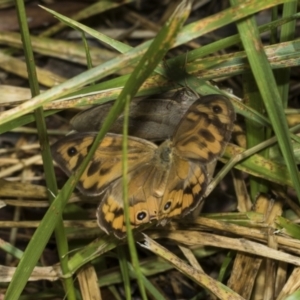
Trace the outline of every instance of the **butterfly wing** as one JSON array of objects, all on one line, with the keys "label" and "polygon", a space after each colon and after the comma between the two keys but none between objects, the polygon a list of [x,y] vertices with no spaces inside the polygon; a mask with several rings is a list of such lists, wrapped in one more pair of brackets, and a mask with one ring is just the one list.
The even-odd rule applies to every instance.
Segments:
[{"label": "butterfly wing", "polygon": [[[138,138],[130,137],[129,141],[128,164],[129,162],[128,183],[129,216],[132,229],[155,220],[162,224],[166,223],[168,219],[179,215],[184,216],[198,205],[205,191],[207,184],[206,165],[221,155],[230,137],[235,117],[233,106],[227,98],[219,95],[209,95],[195,101],[187,111],[179,123],[172,139],[165,142],[159,147],[150,142]],[[99,226],[107,233],[113,233],[120,238],[125,236],[126,229],[125,225],[121,175],[122,147],[122,136],[115,134],[108,134],[102,141],[95,154],[79,181],[78,187],[83,194],[97,196],[107,188],[106,192],[101,196],[97,214]],[[52,146],[52,153],[55,160],[68,175],[77,170],[93,142],[96,134],[92,133],[80,133],[69,136]]]},{"label": "butterfly wing", "polygon": [[[107,134],[102,141],[78,182],[77,188],[85,195],[94,196],[101,194],[110,183],[121,177],[122,173],[122,135],[112,134]],[[96,136],[96,133],[77,133],[65,137],[54,144],[51,148],[53,158],[66,174],[69,176],[78,169],[89,150]],[[156,144],[137,138],[129,137],[128,142],[128,162],[129,172],[152,159],[157,148]]]},{"label": "butterfly wing", "polygon": [[[175,129],[179,121],[191,104],[195,101],[197,96],[187,89],[180,89],[174,93],[174,91],[157,95],[153,95],[147,98],[143,97],[135,98],[130,102],[129,117],[129,128],[128,126],[129,135],[139,137],[148,140],[164,140],[172,136]],[[70,122],[73,128],[79,132],[98,131],[101,127],[105,118],[114,103],[109,102],[83,111],[77,114]],[[110,132],[121,134],[124,122],[124,116],[122,113],[111,127]]]},{"label": "butterfly wing", "polygon": [[172,140],[172,164],[167,183],[166,190],[161,202],[159,210],[160,214],[158,218],[161,224],[165,224],[169,218],[179,216],[184,216],[197,207],[206,189],[208,181],[206,173],[206,164],[211,162],[222,154],[229,139],[233,128],[233,122],[235,118],[234,108],[228,98],[218,95],[209,95],[201,98],[194,102],[187,111],[180,122],[176,130]]},{"label": "butterfly wing", "polygon": [[160,224],[164,225],[169,219],[180,215],[183,217],[198,206],[207,186],[207,177],[205,167],[192,161],[186,160],[174,155],[172,165],[167,183],[166,189],[160,204],[158,220]]},{"label": "butterfly wing", "polygon": [[199,163],[206,164],[211,162],[222,154],[228,141],[230,138],[233,127],[233,122],[235,119],[235,114],[233,106],[227,97],[219,95],[208,95],[199,99],[192,104],[178,125],[172,140],[177,155],[186,159],[198,161]]},{"label": "butterfly wing", "polygon": [[[157,220],[161,198],[164,193],[169,172],[169,167],[158,165],[152,160],[151,162],[140,167],[139,167],[128,174],[128,190],[129,214],[130,222],[132,229],[136,228],[144,224],[148,224],[152,221]],[[123,238],[126,234],[126,230],[122,188],[122,180],[119,179],[109,187],[101,199],[97,212],[97,218],[100,228],[108,234],[112,233],[119,238]]]}]

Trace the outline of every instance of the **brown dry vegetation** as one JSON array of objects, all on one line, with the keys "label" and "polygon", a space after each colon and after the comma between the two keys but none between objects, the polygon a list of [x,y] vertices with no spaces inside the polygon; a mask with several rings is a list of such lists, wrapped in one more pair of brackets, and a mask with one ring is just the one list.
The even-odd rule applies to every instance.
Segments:
[{"label": "brown dry vegetation", "polygon": [[[74,115],[92,105],[116,99],[137,64],[128,62],[126,45],[136,47],[148,40],[154,39],[171,16],[180,1],[75,1],[26,1],[26,12],[34,55],[37,77],[27,72],[24,51],[18,23],[17,11],[14,2],[0,3],[0,289],[0,299],[144,299],[294,299],[300,299],[300,228],[297,224],[300,216],[299,197],[300,190],[298,166],[300,159],[298,127],[291,133],[286,129],[300,124],[300,105],[299,66],[300,62],[299,23],[296,15],[290,22],[265,29],[257,39],[256,24],[263,25],[282,18],[293,16],[299,9],[297,2],[271,1],[243,1],[195,0],[184,27],[184,34],[178,35],[174,47],[166,54],[160,66],[161,73],[153,73],[141,86],[140,95],[150,96],[185,87],[201,95],[213,93],[227,93],[236,110],[237,118],[230,143],[218,163],[213,177],[221,180],[206,198],[201,214],[172,222],[164,227],[151,227],[135,235],[138,258],[138,265],[126,240],[120,240],[102,233],[96,223],[95,213],[98,203],[93,199],[83,196],[75,189],[63,209],[58,205],[49,207],[49,199],[56,197],[55,184],[47,187],[45,174],[51,173],[50,155],[42,160],[40,142],[43,150],[71,130],[70,121]],[[38,4],[56,11],[122,43],[118,45],[110,45],[86,33],[90,66],[80,31],[60,22]],[[55,165],[56,181],[59,189],[63,188],[68,177]],[[84,79],[85,71],[93,67],[98,68],[88,79]],[[125,53],[116,65],[110,64],[121,52]],[[47,130],[43,129],[43,113],[37,108],[43,106]],[[38,97],[37,103],[31,100],[38,91],[46,93]],[[30,91],[29,77],[37,88]],[[235,20],[239,26],[242,39],[234,35],[238,33]],[[22,270],[15,271],[20,262]],[[65,101],[51,101],[68,97]],[[222,167],[229,162],[227,171]],[[104,76],[105,70],[111,70]]]}]

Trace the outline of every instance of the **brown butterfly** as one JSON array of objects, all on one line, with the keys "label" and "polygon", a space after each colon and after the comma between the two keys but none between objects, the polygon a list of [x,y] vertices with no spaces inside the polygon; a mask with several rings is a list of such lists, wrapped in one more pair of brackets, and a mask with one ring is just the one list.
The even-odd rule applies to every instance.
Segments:
[{"label": "brown butterfly", "polygon": [[[158,146],[151,142],[135,137],[128,137],[128,196],[131,227],[135,228],[153,221],[163,225],[174,217],[183,217],[193,210],[200,202],[208,183],[206,171],[206,165],[213,161],[221,155],[231,135],[235,113],[232,104],[226,97],[218,95],[209,95],[196,100],[189,108],[180,121],[172,137]],[[108,133],[101,143],[78,183],[78,188],[83,194],[91,196],[99,196],[100,203],[97,212],[97,216],[99,227],[108,234],[112,233],[119,238],[125,237],[126,231],[123,205],[122,188],[122,172],[121,168],[122,158],[122,135]],[[79,167],[94,140],[96,133],[76,133],[60,140],[52,146],[52,155],[59,166],[69,175]]]},{"label": "brown butterfly", "polygon": [[[147,140],[158,141],[164,140],[172,136],[174,131],[180,120],[192,103],[199,98],[197,95],[187,88],[183,88],[176,91],[170,91],[163,94],[155,95],[146,98],[144,97],[135,98],[130,102],[129,123],[128,130],[130,135],[140,137]],[[110,110],[114,102],[109,102],[83,111],[77,114],[70,122],[72,127],[78,132],[97,131],[100,129],[106,116]],[[124,115],[122,113],[110,129],[110,132],[115,133],[121,133],[122,131],[124,119]]]}]

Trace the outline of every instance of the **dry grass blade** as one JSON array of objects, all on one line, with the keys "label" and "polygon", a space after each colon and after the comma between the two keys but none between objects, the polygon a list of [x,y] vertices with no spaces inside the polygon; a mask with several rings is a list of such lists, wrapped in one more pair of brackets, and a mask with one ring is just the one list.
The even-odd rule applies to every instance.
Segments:
[{"label": "dry grass blade", "polygon": [[[202,245],[203,246],[214,246],[214,247],[230,249],[256,255],[281,261],[290,263],[300,267],[300,259],[296,256],[281,252],[270,248],[259,243],[249,241],[245,239],[240,239],[230,238],[218,235],[190,231],[186,232],[181,232],[177,231],[176,233],[168,233],[166,236],[170,239],[177,242],[190,246]],[[165,237],[162,233],[160,237]]]},{"label": "dry grass blade", "polygon": [[81,291],[82,299],[84,300],[88,300],[97,299],[102,300],[101,294],[99,289],[98,286],[98,280],[97,275],[95,269],[92,265],[86,265],[79,271],[77,276]]},{"label": "dry grass blade", "polygon": [[[152,299],[264,299],[290,300],[299,299],[300,253],[300,208],[295,179],[299,174],[300,150],[300,87],[299,83],[300,41],[295,37],[300,25],[297,1],[283,0],[230,0],[237,5],[230,6],[230,1],[194,0],[192,6],[172,17],[175,6],[186,1],[98,1],[90,5],[70,0],[46,2],[47,8],[33,7],[30,1],[25,1],[30,29],[30,38],[35,57],[23,53],[22,33],[9,19],[17,14],[12,3],[6,10],[0,9],[0,20],[9,20],[0,34],[0,82],[0,299],[16,300],[21,299],[130,299],[134,300],[148,297]],[[46,134],[52,145],[73,128],[81,134],[99,130],[98,143],[108,129],[117,134],[128,135],[123,123],[128,114],[121,111],[129,98],[139,96],[129,106],[129,134],[159,147],[168,139],[174,142],[177,125],[194,102],[200,97],[211,94],[224,95],[232,103],[237,117],[231,137],[221,158],[207,165],[193,161],[207,179],[206,197],[191,214],[182,219],[180,214],[162,226],[153,219],[143,227],[136,226],[130,239],[119,239],[100,230],[96,216],[97,207],[103,202],[103,195],[91,197],[72,190],[76,185],[73,171],[69,181],[56,164],[55,171],[60,192],[46,186],[52,156],[42,162],[34,111],[43,106],[47,127],[41,135],[42,145],[47,145]],[[56,250],[64,244],[51,235],[58,218],[66,234],[64,255]],[[25,58],[37,71],[35,98],[29,93],[33,75],[25,70]],[[188,180],[181,184],[174,184],[170,190],[190,192]],[[107,170],[89,169],[99,182]],[[131,172],[126,179],[139,185],[141,176],[131,177]],[[129,197],[127,203],[131,209],[140,198]],[[58,196],[51,206],[46,198],[49,194]],[[129,153],[128,157],[140,161],[139,154]],[[213,141],[210,130],[200,133]],[[220,113],[219,107],[214,107],[212,117]],[[213,122],[217,129],[224,128],[220,122]],[[71,283],[71,293],[67,293],[66,282]],[[166,207],[157,205],[159,214]],[[202,182],[194,170],[195,181]],[[160,185],[155,190],[155,196],[161,192]],[[201,143],[201,151],[207,147],[207,143]],[[153,172],[159,182],[159,172]],[[114,166],[117,158],[113,155],[112,161]],[[182,167],[176,174],[181,177]]]},{"label": "dry grass blade", "polygon": [[196,282],[221,299],[225,300],[229,299],[240,300],[244,299],[234,292],[230,290],[224,285],[208,276],[200,270],[193,267],[187,264],[165,248],[160,245],[150,238],[144,234],[144,242],[140,243],[141,247],[145,248],[159,256],[162,257],[171,263],[178,269],[182,272],[187,276]]}]

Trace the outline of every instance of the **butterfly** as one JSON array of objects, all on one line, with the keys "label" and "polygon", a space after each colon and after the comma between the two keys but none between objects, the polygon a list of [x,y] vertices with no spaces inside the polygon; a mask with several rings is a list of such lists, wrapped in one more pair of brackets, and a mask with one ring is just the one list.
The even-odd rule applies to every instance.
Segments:
[{"label": "butterfly", "polygon": [[[206,165],[212,162],[222,154],[231,135],[235,118],[234,108],[228,98],[220,95],[207,95],[195,101],[188,109],[179,122],[172,137],[158,146],[150,141],[132,136],[128,137],[128,194],[130,223],[133,229],[152,222],[164,225],[171,219],[175,217],[183,217],[193,210],[199,205],[208,184]],[[109,133],[103,139],[80,179],[77,186],[81,193],[88,196],[99,196],[99,204],[96,215],[100,228],[108,234],[113,234],[120,239],[126,235],[126,231],[122,191],[122,135]],[[70,175],[77,170],[90,148],[97,133],[93,132],[83,132],[67,136],[54,144],[51,150],[54,159],[66,174]]]},{"label": "butterfly", "polygon": [[[130,135],[140,137],[147,140],[160,141],[167,139],[172,135],[179,121],[193,102],[199,98],[197,95],[187,88],[183,88],[176,91],[170,91],[163,94],[155,95],[148,97],[143,97],[135,98],[130,102],[129,123],[128,130]],[[105,118],[114,103],[108,102],[103,104],[83,111],[74,116],[70,122],[73,129],[79,132],[98,131],[101,127]],[[109,130],[113,133],[121,133],[123,128],[124,116],[122,113]]]}]

